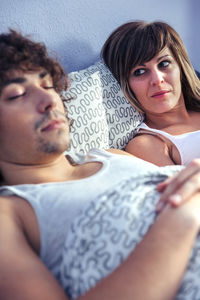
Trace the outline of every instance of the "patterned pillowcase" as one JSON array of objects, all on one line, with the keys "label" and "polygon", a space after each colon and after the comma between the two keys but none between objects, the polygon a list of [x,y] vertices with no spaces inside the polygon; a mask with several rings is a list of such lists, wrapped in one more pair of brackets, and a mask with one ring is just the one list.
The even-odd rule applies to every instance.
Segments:
[{"label": "patterned pillowcase", "polygon": [[137,128],[144,118],[128,101],[125,97],[118,83],[104,63],[101,60],[93,65],[83,70],[69,73],[69,76],[71,84],[68,90],[62,93],[66,99],[73,98],[66,105],[68,110],[69,116],[74,122],[71,131],[71,148],[65,153],[71,155],[75,160],[77,154],[86,154],[90,148],[95,148],[104,149],[113,148],[124,149],[126,145],[133,137],[136,134]]}]

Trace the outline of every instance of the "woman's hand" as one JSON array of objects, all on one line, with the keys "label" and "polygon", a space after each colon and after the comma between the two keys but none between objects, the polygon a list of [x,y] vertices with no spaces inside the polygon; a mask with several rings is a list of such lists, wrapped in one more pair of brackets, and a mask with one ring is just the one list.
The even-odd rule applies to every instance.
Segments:
[{"label": "woman's hand", "polygon": [[176,207],[180,205],[186,201],[193,195],[197,192],[200,191],[200,159],[195,159],[183,170],[179,173],[174,176],[169,178],[157,186],[158,191],[162,193],[161,197],[158,203],[157,204],[156,209],[159,213],[167,203],[169,203],[173,206]]}]

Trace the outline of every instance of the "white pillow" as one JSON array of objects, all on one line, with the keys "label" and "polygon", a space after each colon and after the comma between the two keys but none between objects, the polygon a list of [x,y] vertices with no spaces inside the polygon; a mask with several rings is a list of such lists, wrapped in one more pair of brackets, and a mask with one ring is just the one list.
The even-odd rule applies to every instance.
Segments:
[{"label": "white pillow", "polygon": [[66,104],[69,115],[74,121],[71,131],[71,148],[65,153],[71,155],[75,160],[76,153],[85,154],[92,148],[97,148],[104,149],[113,148],[124,149],[126,145],[133,137],[136,134],[137,128],[144,118],[128,101],[125,97],[117,81],[109,70],[101,60],[96,63],[83,70],[69,73],[70,83],[70,87],[62,93],[65,98],[74,98]]}]

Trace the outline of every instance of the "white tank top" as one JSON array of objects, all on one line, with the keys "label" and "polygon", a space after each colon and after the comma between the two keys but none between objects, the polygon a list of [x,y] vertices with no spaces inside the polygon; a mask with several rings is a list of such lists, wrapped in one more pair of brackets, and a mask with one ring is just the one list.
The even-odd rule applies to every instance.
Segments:
[{"label": "white tank top", "polygon": [[64,245],[64,241],[70,225],[74,219],[85,207],[91,200],[96,198],[98,195],[107,190],[117,183],[119,183],[124,179],[134,175],[144,173],[145,171],[158,170],[156,166],[140,159],[124,155],[121,155],[119,160],[119,155],[96,149],[97,150],[91,150],[85,160],[85,162],[90,162],[95,161],[102,162],[102,168],[95,174],[84,179],[74,181],[36,184],[27,184],[11,186],[4,186],[0,187],[0,195],[16,195],[28,201],[34,209],[38,221],[41,238],[41,244],[40,257],[45,264],[51,271],[55,277],[59,280],[59,272],[61,260],[61,255]]},{"label": "white tank top", "polygon": [[140,125],[139,130],[144,129],[148,131],[147,133],[154,135],[159,135],[163,136],[171,141],[176,147],[179,152],[181,159],[181,164],[184,165],[188,165],[191,161],[191,160],[196,158],[200,158],[200,130],[186,133],[178,135],[172,135],[163,131],[156,129],[155,129],[148,127],[144,122]]}]

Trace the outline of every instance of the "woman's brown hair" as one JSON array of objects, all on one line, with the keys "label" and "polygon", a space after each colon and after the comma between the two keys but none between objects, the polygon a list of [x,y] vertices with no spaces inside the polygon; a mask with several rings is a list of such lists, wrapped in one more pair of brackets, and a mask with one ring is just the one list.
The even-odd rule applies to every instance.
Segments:
[{"label": "woman's brown hair", "polygon": [[109,36],[104,45],[101,52],[102,57],[105,63],[118,81],[125,95],[134,106],[139,110],[143,112],[142,108],[140,104],[129,86],[129,78],[131,70],[135,67],[149,61],[157,55],[162,50],[166,47],[170,49],[174,58],[180,67],[182,90],[184,97],[187,110],[195,110],[200,111],[200,82],[189,59],[187,52],[181,39],[177,32],[169,25],[163,22],[153,22],[149,23],[142,21],[132,21],[134,22],[129,22],[119,27]]}]

